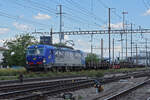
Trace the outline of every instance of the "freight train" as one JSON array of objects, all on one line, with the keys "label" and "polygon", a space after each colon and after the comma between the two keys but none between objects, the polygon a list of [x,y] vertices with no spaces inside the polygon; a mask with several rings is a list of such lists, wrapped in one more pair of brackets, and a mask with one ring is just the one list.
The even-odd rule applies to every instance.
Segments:
[{"label": "freight train", "polygon": [[69,48],[62,47],[58,47],[50,45],[45,45],[39,44],[41,45],[32,45],[27,48],[26,59],[26,65],[27,63],[26,69],[29,70],[77,70],[84,69],[85,67],[85,59],[84,52],[80,51],[81,50],[76,50]]},{"label": "freight train", "polygon": [[133,63],[129,61],[125,62],[117,62],[109,64],[109,63],[108,59],[104,59],[103,61],[92,61],[86,62],[85,58],[86,58],[87,54],[80,50],[75,50],[71,48],[63,47],[58,47],[51,45],[44,45],[40,44],[42,45],[32,45],[27,48],[26,59],[26,69],[29,70],[51,70],[64,71],[69,70],[71,71],[85,69],[85,70],[96,69],[101,69],[118,68],[124,68],[138,67],[145,67],[140,65],[140,66]]}]

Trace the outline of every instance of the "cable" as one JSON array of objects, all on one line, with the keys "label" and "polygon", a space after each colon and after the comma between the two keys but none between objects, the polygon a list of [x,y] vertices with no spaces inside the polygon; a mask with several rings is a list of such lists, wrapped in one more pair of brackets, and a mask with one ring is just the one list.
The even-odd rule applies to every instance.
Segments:
[{"label": "cable", "polygon": [[[80,11],[81,14],[85,15],[84,19],[78,16],[75,16],[73,14],[65,13],[65,15],[68,15],[64,17],[68,17],[69,18],[69,20],[74,20],[74,22],[80,22],[80,23],[84,23],[85,24],[86,23],[86,24],[89,24],[89,23],[86,23],[86,22],[88,22],[88,20],[85,20],[86,16],[88,16],[89,15]],[[64,5],[62,6],[69,10],[69,11],[66,11],[72,13],[72,12],[77,11],[69,7]],[[101,26],[95,22],[93,22],[93,24],[90,24],[91,26]],[[54,1],[52,0],[52,2],[54,2],[54,3],[59,4],[57,1]],[[71,12],[71,11],[73,11]],[[77,18],[79,18],[77,19]]]},{"label": "cable", "polygon": [[23,0],[26,2],[33,4],[32,6],[35,5],[35,7],[40,7],[38,8],[42,9],[49,11],[53,11],[51,12],[56,13],[56,10],[44,5],[43,5],[40,3],[30,0]]},{"label": "cable", "polygon": [[104,20],[98,17],[93,13],[84,8],[81,7],[80,4],[79,4],[76,2],[72,0],[66,0],[68,3],[77,8],[81,11],[83,11],[81,12],[89,15],[87,16],[91,16],[89,17],[96,19],[94,20],[98,20],[104,23],[106,23]]},{"label": "cable", "polygon": [[[89,15],[80,11],[78,11],[67,6],[63,5],[64,8],[68,9],[69,11],[67,11],[67,13],[64,14],[68,15],[70,19],[70,21],[72,19],[72,20],[75,20],[74,22],[76,22],[78,20],[78,22],[83,23],[85,24],[85,22],[88,22],[88,20],[85,20],[85,18],[87,18],[86,16],[88,16]],[[84,19],[78,16],[75,16],[76,15],[70,14],[68,12],[72,13],[72,12],[77,11],[77,12],[80,12],[81,14],[85,15]],[[94,26],[101,26],[95,22],[93,24],[90,24],[92,26],[94,25]],[[55,2],[56,4],[59,4],[57,1],[54,1],[52,0],[52,2]],[[86,24],[89,24],[89,23],[86,23]],[[71,18],[72,15],[72,18]],[[71,12],[71,11],[73,11]],[[79,18],[77,19],[77,18]],[[67,17],[67,16],[66,17]]]},{"label": "cable", "polygon": [[[84,19],[78,16],[76,16],[72,14],[67,13],[66,15],[68,15],[69,17],[71,16],[76,19],[78,18],[78,20],[83,21],[83,22],[88,22],[89,20]],[[102,26],[98,24],[96,22],[91,22],[92,24],[89,24],[93,26],[94,25],[95,26],[96,25],[96,26]],[[94,24],[96,24],[94,25]]]},{"label": "cable", "polygon": [[19,0],[13,1],[8,0],[10,1],[9,2],[13,3],[21,7],[28,8],[33,10],[37,10],[43,12],[49,13],[52,14],[56,16],[54,13],[56,12],[51,13],[49,9],[40,9],[40,7],[36,7],[32,5],[33,6],[27,5],[23,4],[25,3],[16,2]]},{"label": "cable", "polygon": [[85,24],[88,24],[92,26],[100,26],[96,24],[97,25],[93,24],[90,24],[85,21],[82,21],[78,19],[73,18],[69,16],[64,15],[64,17],[68,18],[68,19],[77,23],[77,22]]},{"label": "cable", "polygon": [[[37,22],[26,19],[18,17],[20,16],[11,15],[7,13],[5,13],[1,11],[0,12],[0,16],[6,17],[12,19],[17,20],[21,20],[25,22],[29,22],[33,24],[38,24],[42,26],[49,26],[49,25]],[[6,11],[5,10],[5,12],[6,12]]]},{"label": "cable", "polygon": [[149,8],[144,0],[142,0],[144,5],[148,10]]},{"label": "cable", "polygon": [[148,1],[147,2],[147,3],[150,7],[150,2]]},{"label": "cable", "polygon": [[100,0],[96,0],[102,5],[103,5],[104,8],[109,8],[105,3]]},{"label": "cable", "polygon": [[[34,2],[35,1],[27,0],[29,3],[33,3],[36,4],[36,7],[39,7],[37,5],[41,5],[44,6],[44,5],[38,3],[38,2]],[[43,7],[42,8],[40,7],[41,9],[48,10],[47,8],[43,8]],[[55,11],[54,9],[53,11]],[[45,6],[46,7],[46,6]],[[98,24],[97,24],[98,25]]]},{"label": "cable", "polygon": [[[108,9],[109,7],[103,2],[101,1],[103,0],[96,0],[99,2],[99,5],[100,3],[103,7]],[[115,12],[117,11],[113,12],[119,19],[122,19],[122,17]]]}]

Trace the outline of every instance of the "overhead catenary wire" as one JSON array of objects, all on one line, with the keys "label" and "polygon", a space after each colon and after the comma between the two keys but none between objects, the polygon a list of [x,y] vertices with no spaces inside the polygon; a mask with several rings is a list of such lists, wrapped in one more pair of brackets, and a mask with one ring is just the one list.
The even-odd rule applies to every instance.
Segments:
[{"label": "overhead catenary wire", "polygon": [[41,3],[35,2],[37,1],[27,0],[23,0],[25,1],[32,4],[32,7],[34,4],[34,6],[39,8],[42,9],[50,11],[54,13],[58,12],[56,10],[56,9],[51,8],[48,6],[44,5]]},{"label": "overhead catenary wire", "polygon": [[[85,19],[88,17],[86,16],[90,16],[88,14],[81,11],[82,10],[77,10],[67,6],[64,4],[62,6],[67,9],[67,10],[64,17],[67,17],[71,22],[71,20],[75,22],[76,23],[87,24],[91,26],[97,26],[99,29],[99,27],[102,26],[95,21],[91,21],[89,24],[89,19]],[[85,16],[84,18],[80,17],[77,15],[76,14],[78,13],[73,13],[71,12],[75,12],[75,11],[80,13],[81,14]],[[61,4],[59,2],[52,0],[52,2],[56,3],[57,5]],[[90,25],[90,23],[91,23],[91,24]]]},{"label": "overhead catenary wire", "polygon": [[[66,8],[71,11],[68,12],[68,10],[66,14],[68,14],[68,15],[73,17],[76,18],[80,19],[80,20],[88,22],[89,20],[88,19],[86,20],[86,15],[87,17],[88,15],[89,14],[80,13],[84,15],[85,15],[85,17],[83,18],[78,16],[74,14],[72,14],[68,13],[75,10],[68,8],[70,7],[64,6]],[[90,22],[93,23],[90,25],[94,25],[95,24],[97,26],[102,26],[96,22],[92,22],[94,21]]]},{"label": "overhead catenary wire", "polygon": [[[101,4],[104,8],[108,9],[109,7],[109,6],[105,4],[102,0],[97,0],[99,4]],[[117,15],[116,11],[113,11],[113,12],[119,19],[123,19],[122,18],[118,13]]]},{"label": "overhead catenary wire", "polygon": [[14,15],[12,15],[5,12],[7,11],[2,12],[2,10],[0,10],[0,16],[5,17],[16,20],[20,20],[26,22],[28,22],[34,24],[38,24],[39,25],[48,27],[49,25],[37,22],[27,19],[23,18],[18,17],[20,16]]},{"label": "overhead catenary wire", "polygon": [[[76,22],[79,23],[77,22],[82,23],[84,23],[85,25],[85,23],[89,25],[94,26],[100,27],[101,25],[95,22],[90,22],[93,24],[89,24],[88,21],[89,20],[84,19],[87,17],[82,18],[71,13],[72,12],[76,11],[76,10],[69,7],[65,5],[61,5],[70,11],[67,11],[67,13],[65,13],[65,17],[69,18],[69,20],[73,19],[71,20],[77,20],[75,21],[74,22],[78,21]],[[80,13],[86,16],[88,16],[88,14],[86,13],[81,12],[83,11],[79,11]],[[60,4],[56,1],[51,1],[57,4]]]},{"label": "overhead catenary wire", "polygon": [[10,1],[9,2],[13,3],[21,7],[23,7],[29,9],[38,11],[52,14],[54,15],[54,11],[53,13],[49,11],[51,10],[48,9],[41,9],[40,7],[36,7],[32,5],[25,5],[24,3],[18,2],[17,1],[19,0],[13,1],[8,0]]},{"label": "overhead catenary wire", "polygon": [[75,22],[76,23],[80,23],[89,25],[94,26],[98,26],[100,25],[90,24],[88,22],[80,20],[81,19],[76,19],[70,16],[68,16],[64,15],[64,18],[68,18],[67,19]]},{"label": "overhead catenary wire", "polygon": [[147,9],[149,9],[149,7],[147,3],[146,4],[145,0],[142,0],[144,5],[146,8]]},{"label": "overhead catenary wire", "polygon": [[[72,8],[73,7],[69,7],[65,5],[63,5],[63,7],[73,12],[75,11],[80,13],[81,14],[87,16],[91,15],[87,13],[86,12],[81,10],[82,9],[77,10]],[[60,4],[56,1],[52,1],[54,2],[58,4]],[[67,2],[72,3],[70,1]],[[76,8],[78,9],[77,6]],[[78,17],[77,15],[76,17]],[[85,16],[84,18],[86,18]],[[68,0],[66,0],[66,1],[67,1]],[[67,10],[67,12],[68,12],[68,11]]]},{"label": "overhead catenary wire", "polygon": [[[31,0],[27,0],[26,2],[31,3],[31,4],[34,4],[34,6],[32,5],[32,6],[29,6],[29,5],[24,5],[20,3],[15,2],[17,4],[21,6],[24,6],[24,7],[30,7],[32,9],[43,11],[45,12],[47,11],[49,13],[50,10],[47,8],[47,6],[42,5],[43,6],[42,8],[40,7],[41,6],[41,4],[39,4],[38,2],[32,1]],[[94,25],[96,26],[97,25],[97,26],[101,26],[97,24],[96,22],[95,22],[92,24],[92,27]],[[55,10],[54,9],[51,10],[53,11],[53,15],[55,13]],[[81,19],[83,20],[82,18],[79,18],[81,20]],[[71,14],[69,16],[70,17]],[[76,16],[74,18],[76,18]],[[36,4],[36,7],[35,4]],[[66,8],[67,8],[65,5]],[[87,19],[86,22],[87,22]],[[67,15],[69,15],[67,14]],[[69,8],[68,8],[69,9]],[[80,21],[81,22],[81,21]],[[85,21],[84,21],[85,22]]]},{"label": "overhead catenary wire", "polygon": [[81,13],[84,13],[89,14],[87,15],[95,19],[96,20],[97,20],[103,23],[103,24],[107,22],[105,21],[99,17],[98,17],[93,13],[88,10],[89,9],[84,8],[78,3],[72,0],[66,0],[66,2],[67,2],[73,6],[77,8],[81,11],[83,12]]}]

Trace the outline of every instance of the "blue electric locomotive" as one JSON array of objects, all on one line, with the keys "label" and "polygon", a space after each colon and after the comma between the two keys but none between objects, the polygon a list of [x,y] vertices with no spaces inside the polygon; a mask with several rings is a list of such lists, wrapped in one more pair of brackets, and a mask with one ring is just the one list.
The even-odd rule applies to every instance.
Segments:
[{"label": "blue electric locomotive", "polygon": [[68,48],[58,47],[47,45],[33,45],[29,47],[28,46],[27,51],[26,59],[27,67],[26,65],[27,70],[44,70],[42,69],[46,70],[49,69],[54,70],[52,69],[61,70],[66,70],[83,69],[85,66],[85,57],[83,52],[79,50],[75,50]]}]

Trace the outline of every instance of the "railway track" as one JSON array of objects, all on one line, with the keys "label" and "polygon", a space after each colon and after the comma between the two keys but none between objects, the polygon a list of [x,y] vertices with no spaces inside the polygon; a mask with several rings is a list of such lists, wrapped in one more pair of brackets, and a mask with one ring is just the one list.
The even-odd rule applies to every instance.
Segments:
[{"label": "railway track", "polygon": [[141,83],[136,85],[136,86],[130,88],[120,92],[112,96],[105,99],[106,100],[119,100],[120,97],[135,90],[136,89],[144,85],[148,82],[150,82],[150,79],[147,80]]},{"label": "railway track", "polygon": [[[75,75],[71,76],[67,76],[55,77],[45,77],[31,78],[24,78],[23,81],[26,82],[33,82],[38,81],[51,80],[56,80],[70,78],[85,78],[86,76],[77,75],[73,76]],[[0,85],[12,84],[16,84],[20,83],[20,80],[18,79],[14,80],[8,80],[0,81]],[[130,75],[142,73],[145,73],[150,72],[150,70],[141,70],[137,71],[133,72],[134,71],[129,72],[125,71],[120,73],[124,73]],[[116,74],[116,72],[112,72],[114,73],[110,73],[112,74]]]},{"label": "railway track", "polygon": [[[86,79],[84,76],[84,79],[78,78],[80,79],[75,78],[65,79],[59,79],[59,82],[58,80],[35,82],[28,83],[24,83],[8,85],[0,85],[0,100],[6,99],[21,100],[30,100],[28,99],[32,98],[32,100],[36,100],[40,97],[43,98],[45,97],[54,95],[66,92],[67,91],[72,91],[84,88],[91,87],[94,85],[94,79]],[[134,75],[129,74],[131,75],[118,76],[120,77],[103,78],[102,78],[98,80],[102,82],[102,84],[108,83],[114,81],[116,81],[120,79],[124,79],[129,78]],[[141,73],[139,74],[135,74],[134,77],[141,77],[146,76],[149,74],[147,73]]]},{"label": "railway track", "polygon": [[41,86],[33,88],[26,89],[15,91],[3,93],[0,94],[0,99],[4,99],[17,100],[23,100],[27,99],[28,100],[29,98],[33,100],[37,100],[37,97],[38,99],[41,95],[41,94],[45,97],[47,95],[53,95],[58,94],[62,92],[73,90],[84,88],[91,87],[93,84],[94,86],[94,81],[92,80],[79,80],[74,82],[60,83],[56,84],[47,86],[46,84],[46,86],[42,86],[41,88]]},{"label": "railway track", "polygon": [[[76,75],[74,76],[68,76],[54,77],[45,77],[31,78],[25,78],[24,77],[23,82],[33,82],[38,81],[51,80],[57,80],[71,78],[83,78],[87,77],[82,75],[83,76],[80,75]],[[18,79],[14,80],[8,80],[0,81],[0,85],[12,84],[16,84],[20,83],[20,80]]]},{"label": "railway track", "polygon": [[147,100],[150,100],[150,97],[148,97]]},{"label": "railway track", "polygon": [[120,89],[121,89],[122,86],[120,86],[114,89],[109,91],[109,92],[106,91],[105,95],[99,97],[94,98],[93,100],[101,100],[102,97],[103,99],[103,96],[106,98],[102,100],[122,100],[120,99],[127,94],[128,94],[133,91],[139,88],[139,87],[143,86],[147,83],[150,82],[150,79],[149,78],[144,81],[140,83],[128,88],[129,89],[125,89],[119,92],[116,92]]},{"label": "railway track", "polygon": [[8,85],[4,85],[0,86],[0,93],[1,93],[5,92],[3,93],[8,92],[19,90],[31,88],[36,88],[44,86],[53,86],[59,84],[57,85],[67,83],[72,83],[72,81],[77,82],[77,81],[86,80],[84,79],[77,79],[69,80],[71,79],[67,79],[65,80],[61,80],[57,81],[59,80],[51,81],[43,81],[39,82],[25,83],[16,84]]}]

